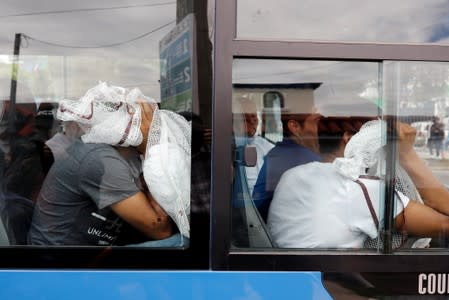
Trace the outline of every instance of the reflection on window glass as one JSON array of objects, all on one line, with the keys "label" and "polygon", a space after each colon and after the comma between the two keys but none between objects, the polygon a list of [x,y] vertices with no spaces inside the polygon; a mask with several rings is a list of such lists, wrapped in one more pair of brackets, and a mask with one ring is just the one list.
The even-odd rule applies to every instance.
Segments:
[{"label": "reflection on window glass", "polygon": [[[269,140],[273,142],[277,142],[282,140],[282,134],[281,127],[282,129],[281,114],[281,109],[284,108],[284,100],[283,96],[280,92],[276,91],[270,91],[263,94],[263,102],[264,112],[262,115],[264,119],[263,121],[264,127],[263,132],[264,132],[263,136]],[[272,113],[268,113],[269,110]]]},{"label": "reflection on window glass", "polygon": [[[257,153],[257,164],[248,166],[246,159],[236,159],[234,163],[233,194],[233,242],[235,247],[325,248],[348,248],[379,247],[364,245],[369,237],[374,238],[378,235],[379,228],[372,218],[364,197],[364,189],[367,189],[374,212],[381,218],[383,181],[379,178],[375,179],[381,164],[381,158],[365,167],[363,154],[374,156],[380,148],[384,133],[381,121],[376,119],[381,116],[379,85],[379,64],[357,62],[259,60],[235,60],[233,74],[234,87],[233,96],[234,132],[236,152],[248,153],[247,148],[254,147]],[[345,157],[345,148],[356,153],[357,157]],[[255,120],[249,119],[249,114],[253,114]],[[258,128],[251,131],[238,129]],[[279,139],[272,139],[276,132]],[[366,167],[372,168],[366,173]]]},{"label": "reflection on window glass", "polygon": [[[233,178],[233,247],[269,247],[311,249],[368,249],[380,251],[384,245],[384,213],[389,199],[393,203],[391,213],[394,219],[391,244],[393,249],[421,249],[447,247],[449,206],[447,136],[449,67],[448,63],[398,62],[370,63],[360,62],[254,60],[235,60],[233,75],[234,84],[233,101],[235,152],[242,155],[235,155]],[[260,147],[272,141],[266,135],[266,122],[277,118],[281,119],[282,140],[265,148]],[[268,98],[283,99],[283,104],[275,110],[265,107]],[[391,198],[386,194],[385,183],[393,174],[395,185]],[[250,148],[255,148],[258,163],[254,164],[244,156],[250,152]],[[395,159],[392,165],[386,165],[388,153],[394,153]],[[258,130],[237,130],[252,127]],[[274,92],[283,96],[276,98]],[[247,117],[251,112],[254,118]]]},{"label": "reflection on window glass", "polygon": [[99,246],[118,245],[142,247],[188,247],[190,235],[190,177],[192,124],[201,123],[197,111],[192,110],[193,15],[189,14],[176,20],[176,2],[137,4],[126,1],[110,1],[106,8],[98,1],[79,3],[52,1],[39,8],[32,0],[15,4],[0,4],[1,17],[0,24],[0,172],[2,186],[0,201],[0,245],[78,245]]},{"label": "reflection on window glass", "polygon": [[249,0],[237,0],[237,37],[242,38],[295,39],[306,40],[335,41],[337,40],[361,42],[414,43],[448,43],[449,31],[449,3],[443,0],[415,1],[363,1],[347,0],[341,1],[317,0],[304,0],[300,1],[290,0],[271,1]]},{"label": "reflection on window glass", "polygon": [[[416,241],[414,246],[419,249],[425,246],[436,247],[447,247],[448,243],[447,234],[444,224],[449,214],[449,194],[447,189],[449,182],[448,172],[449,168],[447,151],[448,139],[449,100],[448,96],[449,86],[449,64],[434,62],[384,62],[384,85],[385,113],[391,115],[396,115],[398,119],[409,126],[416,134],[408,146],[410,151],[399,151],[396,167],[396,188],[421,206],[421,232],[417,234],[410,228],[409,238],[411,242]],[[436,224],[435,232],[431,235],[425,231],[424,227],[430,219],[442,221]],[[404,214],[405,222],[411,225],[419,222],[414,219],[412,207],[409,208],[410,212]],[[425,235],[429,239],[418,239],[417,237]]]}]

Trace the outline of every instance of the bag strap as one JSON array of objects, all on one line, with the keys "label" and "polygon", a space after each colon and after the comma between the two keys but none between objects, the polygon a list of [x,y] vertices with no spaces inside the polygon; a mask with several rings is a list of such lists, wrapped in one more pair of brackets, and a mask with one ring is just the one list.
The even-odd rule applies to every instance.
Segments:
[{"label": "bag strap", "polygon": [[371,214],[373,220],[375,224],[377,231],[379,228],[379,222],[376,214],[372,203],[368,192],[366,186],[359,180],[354,181],[359,184],[362,190],[367,204]]}]

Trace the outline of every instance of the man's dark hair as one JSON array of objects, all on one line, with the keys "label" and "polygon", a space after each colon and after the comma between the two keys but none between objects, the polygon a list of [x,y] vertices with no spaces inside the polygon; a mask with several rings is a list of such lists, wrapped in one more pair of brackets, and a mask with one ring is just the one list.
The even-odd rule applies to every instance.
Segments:
[{"label": "man's dark hair", "polygon": [[321,119],[319,123],[318,132],[319,139],[320,153],[325,154],[330,154],[336,151],[339,147],[343,136],[345,132],[352,134],[357,133],[362,125],[367,121],[373,119],[368,117],[327,117]]}]

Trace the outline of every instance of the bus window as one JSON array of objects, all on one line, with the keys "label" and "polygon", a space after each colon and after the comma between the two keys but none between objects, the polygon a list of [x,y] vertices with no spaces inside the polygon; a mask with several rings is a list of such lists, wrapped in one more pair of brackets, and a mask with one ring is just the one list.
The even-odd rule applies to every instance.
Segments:
[{"label": "bus window", "polygon": [[[383,97],[385,101],[385,110],[387,114],[395,116],[399,121],[409,124],[416,132],[412,151],[418,159],[407,157],[403,159],[399,148],[395,170],[397,189],[419,205],[428,209],[430,213],[434,214],[434,218],[446,218],[448,212],[446,206],[447,200],[449,179],[447,175],[447,146],[448,128],[447,119],[448,113],[447,80],[449,73],[449,64],[438,62],[422,62],[386,61],[383,68],[384,74],[384,86]],[[404,246],[417,251],[429,248],[447,248],[448,242],[447,235],[441,230],[431,236],[409,233]],[[415,173],[427,174],[426,180],[417,177]],[[427,167],[415,171],[423,163]],[[405,222],[411,221],[405,218]]]},{"label": "bus window", "polygon": [[313,1],[309,0],[301,1],[299,9],[297,0],[282,0],[278,2],[254,0],[238,0],[237,5],[237,37],[244,39],[266,39],[301,40],[363,42],[398,43],[432,43],[447,44],[447,39],[445,38],[446,14],[441,12],[447,10],[447,4],[437,0],[432,0],[425,3],[417,2],[413,3],[401,2],[392,3],[386,0],[369,3],[357,3],[347,0],[337,2],[326,0]]},{"label": "bus window", "polygon": [[166,248],[189,249],[191,234],[191,220],[200,215],[207,219],[204,236],[208,236],[210,173],[210,98],[200,105],[198,98],[197,62],[194,44],[197,40],[196,21],[190,1],[140,4],[112,0],[106,8],[97,0],[87,5],[54,2],[37,7],[33,1],[25,1],[20,5],[0,4],[1,17],[0,36],[0,180],[2,184],[0,195],[1,246],[119,246],[137,248]]},{"label": "bus window", "polygon": [[[247,133],[240,145],[255,145],[259,159],[264,160],[260,167],[241,167],[235,162],[233,177],[233,239],[247,242],[235,247],[266,247],[308,249],[340,249],[385,252],[386,231],[390,232],[389,246],[394,250],[440,248],[448,247],[445,228],[448,218],[449,195],[445,163],[447,154],[447,79],[449,68],[446,63],[402,62],[385,61],[381,63],[325,61],[295,61],[235,59],[233,73],[233,114],[247,116],[249,112],[241,108],[242,100],[252,105],[254,113],[259,119],[250,122],[244,117],[246,128],[275,116],[281,119],[283,139],[268,148],[260,147],[271,141],[256,130]],[[262,244],[252,238],[256,227],[269,243]],[[267,101],[271,107],[277,101],[277,114],[266,109]],[[236,141],[242,139],[242,134],[234,132]],[[262,65],[267,69],[257,68],[257,75],[252,69]],[[428,219],[439,220],[436,224]]]},{"label": "bus window", "polygon": [[[262,123],[262,130],[245,131],[245,136],[234,130],[235,137],[237,145],[255,145],[260,165],[253,167],[242,167],[234,163],[233,208],[233,239],[247,242],[234,246],[293,248],[319,248],[323,249],[346,248],[363,248],[364,239],[369,235],[376,236],[378,230],[371,219],[365,201],[357,201],[347,197],[347,182],[338,182],[343,176],[335,174],[335,182],[330,181],[327,168],[333,168],[336,157],[342,159],[344,147],[349,140],[365,123],[382,117],[379,84],[380,65],[376,63],[325,61],[234,60],[233,81],[233,103],[234,129],[239,120],[247,120],[238,127],[247,128]],[[380,192],[384,185],[383,180],[368,182],[376,213],[380,212],[383,200]],[[351,187],[354,196],[363,198],[363,190],[355,183]],[[356,221],[347,214],[361,209],[363,218]],[[271,243],[262,244],[254,238],[254,230]],[[384,136],[380,126],[376,133],[380,143]],[[243,102],[254,107],[252,112],[241,107]],[[278,132],[268,127],[277,119]],[[258,117],[256,121],[249,121],[248,116],[251,112]],[[258,67],[257,74],[253,71],[260,65],[267,66],[263,71]],[[323,186],[324,181],[331,186],[327,191]],[[273,141],[274,134],[280,134],[281,138]],[[343,224],[351,219],[354,224]],[[317,194],[312,193],[313,189],[319,190]],[[357,227],[363,228],[355,234]],[[240,114],[242,118],[235,118]]]}]

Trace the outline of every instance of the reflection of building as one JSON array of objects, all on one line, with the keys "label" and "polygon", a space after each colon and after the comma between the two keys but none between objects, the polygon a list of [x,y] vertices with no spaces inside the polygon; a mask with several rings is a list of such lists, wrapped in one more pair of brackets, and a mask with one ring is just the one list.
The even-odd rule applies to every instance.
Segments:
[{"label": "reflection of building", "polygon": [[433,98],[428,101],[424,101],[416,103],[403,101],[400,103],[400,107],[398,111],[398,116],[409,123],[424,121],[430,121],[434,116],[438,116],[441,120],[449,115],[448,105],[449,103],[444,96],[439,98]]},{"label": "reflection of building", "polygon": [[255,83],[253,84],[233,84],[234,92],[234,98],[245,97],[255,102],[258,108],[258,113],[259,117],[262,121],[259,127],[258,132],[264,137],[273,142],[282,141],[282,129],[281,116],[307,114],[315,112],[314,90],[319,87],[322,83]]}]

